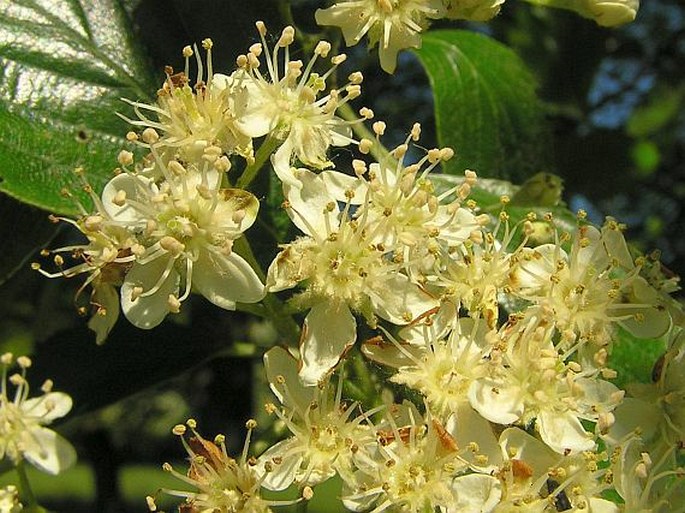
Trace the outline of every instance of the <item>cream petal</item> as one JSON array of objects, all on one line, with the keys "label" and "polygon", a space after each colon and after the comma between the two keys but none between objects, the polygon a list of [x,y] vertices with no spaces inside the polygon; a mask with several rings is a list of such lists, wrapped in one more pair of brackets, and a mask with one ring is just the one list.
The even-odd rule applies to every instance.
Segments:
[{"label": "cream petal", "polygon": [[305,319],[300,346],[302,365],[299,371],[300,378],[305,385],[312,386],[316,385],[335,367],[346,352],[354,343],[356,339],[356,321],[346,304],[317,303],[311,310]]},{"label": "cream petal", "polygon": [[42,471],[55,475],[72,466],[76,460],[76,451],[70,443],[55,432],[49,429],[41,427],[36,427],[29,430],[24,433],[24,446],[25,444],[24,456],[30,463]]},{"label": "cream petal", "polygon": [[[221,201],[216,205],[214,213],[214,218],[218,220],[217,225],[227,232],[233,231],[236,236],[250,228],[256,220],[259,209],[259,200],[251,193],[242,189],[228,188],[219,190],[218,196]],[[241,217],[237,223],[234,220],[234,214],[241,211],[245,215]]]},{"label": "cream petal", "polygon": [[[323,180],[316,174],[306,169],[302,168],[294,171],[299,187],[284,183],[284,193],[290,205],[287,211],[289,216],[295,225],[304,233],[320,240],[327,238],[330,230],[337,231],[339,224],[338,217],[340,213],[334,197],[329,193]],[[331,202],[335,207],[331,210],[327,209]]]},{"label": "cream petal", "polygon": [[99,346],[106,341],[107,337],[119,318],[120,307],[119,306],[119,295],[115,287],[105,283],[106,284],[98,284],[95,288],[90,302],[98,305],[98,309],[88,321],[88,326],[96,335],[96,342]]},{"label": "cream petal", "polygon": [[540,440],[532,436],[522,429],[518,428],[506,428],[500,436],[499,441],[503,457],[507,459],[516,459],[525,462],[533,471],[532,475],[534,479],[546,473],[558,460],[558,455]]},{"label": "cream petal", "polygon": [[38,418],[41,424],[48,424],[54,420],[63,417],[71,410],[73,403],[72,399],[68,394],[61,392],[50,392],[39,397],[28,399],[21,403],[21,408],[24,413],[33,417]]},{"label": "cream petal", "polygon": [[439,301],[432,297],[417,285],[413,283],[404,275],[395,272],[393,276],[375,285],[374,289],[369,294],[375,313],[381,317],[395,324],[404,325],[417,318],[423,314],[439,306]]},{"label": "cream petal", "polygon": [[170,257],[159,257],[145,264],[135,263],[127,275],[121,288],[121,304],[124,315],[135,326],[142,329],[152,329],[161,323],[169,312],[168,299],[171,294],[178,295],[180,276],[173,268],[156,292],[148,296],[132,298],[132,293],[135,287],[142,287],[144,291],[151,290],[158,282],[167,268]]},{"label": "cream petal", "polygon": [[[272,446],[261,455],[258,460],[258,467],[262,468],[262,464],[271,461],[273,470],[266,472],[263,479],[262,486],[271,491],[281,491],[286,489],[295,481],[296,475],[302,464],[303,460],[303,448],[297,450],[298,440],[295,438],[289,438],[278,443]],[[272,463],[274,458],[279,460],[278,464]]]},{"label": "cream petal", "polygon": [[462,401],[454,415],[452,415],[446,424],[446,428],[462,447],[474,441],[478,446],[478,455],[487,455],[487,461],[485,465],[477,463],[477,455],[470,451],[465,451],[463,456],[470,466],[482,472],[490,473],[503,463],[497,439],[490,423],[473,409],[468,402]]},{"label": "cream petal", "polygon": [[[298,361],[285,349],[281,347],[274,347],[264,354],[264,363],[268,381],[272,391],[283,405],[294,410],[306,411],[315,396],[315,389],[312,387],[306,387],[302,385],[298,375]],[[284,378],[288,393],[283,393],[284,386],[277,383],[279,375]]]},{"label": "cream petal", "polygon": [[543,441],[552,449],[559,454],[563,454],[569,450],[573,452],[579,452],[595,448],[595,443],[591,435],[585,431],[579,419],[573,413],[569,412],[559,413],[551,411],[542,411],[539,416],[536,422],[536,426]]},{"label": "cream petal", "polygon": [[496,507],[500,500],[502,495],[501,484],[499,480],[489,475],[477,474],[469,474],[471,475],[460,476],[453,480],[452,487],[456,500],[453,505],[444,510],[448,513],[489,513]]},{"label": "cream petal", "polygon": [[149,188],[148,179],[141,176],[133,176],[126,173],[122,173],[111,179],[105,186],[101,195],[102,200],[106,213],[116,221],[132,227],[145,227],[147,219],[136,209],[126,202],[121,205],[114,203],[115,198],[122,190],[128,200],[137,200],[140,187]]},{"label": "cream petal", "polygon": [[473,382],[470,387],[468,393],[469,402],[474,409],[484,417],[492,422],[499,424],[511,424],[519,420],[524,411],[524,406],[521,389],[516,386],[505,386],[501,382],[489,379],[481,379]]},{"label": "cream petal", "polygon": [[192,287],[215,305],[228,310],[234,310],[237,302],[248,303],[260,302],[265,297],[265,288],[257,275],[250,265],[241,257],[234,252],[226,256],[221,254],[204,250],[200,252],[198,260],[194,263],[192,277]]}]

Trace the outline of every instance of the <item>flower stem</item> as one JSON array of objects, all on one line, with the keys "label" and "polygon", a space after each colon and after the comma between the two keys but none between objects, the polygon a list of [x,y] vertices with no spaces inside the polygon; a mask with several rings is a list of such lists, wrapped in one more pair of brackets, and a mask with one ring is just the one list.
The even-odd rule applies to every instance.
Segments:
[{"label": "flower stem", "polygon": [[21,499],[26,507],[24,510],[28,513],[48,513],[45,509],[40,506],[34,494],[27,476],[26,469],[23,461],[21,461],[15,466],[19,481],[19,490]]},{"label": "flower stem", "polygon": [[[299,340],[299,326],[288,313],[286,307],[274,294],[267,294],[262,303],[266,311],[266,315],[271,321],[279,334],[294,346]],[[255,271],[261,280],[265,282],[266,276],[254,254],[247,238],[244,236],[234,241],[234,248],[251,266]]]},{"label": "flower stem", "polygon": [[246,167],[237,182],[237,187],[243,189],[249,186],[263,166],[264,164],[281,142],[280,140],[269,135],[262,143],[256,153],[254,161]]}]

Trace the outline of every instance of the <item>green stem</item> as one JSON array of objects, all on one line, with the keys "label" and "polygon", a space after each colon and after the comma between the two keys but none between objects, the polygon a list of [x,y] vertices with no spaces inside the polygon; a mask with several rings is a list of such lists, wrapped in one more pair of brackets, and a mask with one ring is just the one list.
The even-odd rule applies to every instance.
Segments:
[{"label": "green stem", "polygon": [[19,490],[21,499],[25,506],[25,511],[32,513],[42,513],[48,511],[40,506],[34,494],[27,476],[26,469],[23,461],[21,461],[15,466],[19,481]]},{"label": "green stem", "polygon": [[378,141],[375,133],[368,129],[362,122],[358,121],[359,117],[348,103],[344,103],[338,107],[337,111],[344,120],[351,122],[350,125],[354,133],[361,139],[368,139],[374,142],[370,152],[379,162],[393,162],[394,159],[387,149],[381,144]]},{"label": "green stem", "polygon": [[254,179],[265,163],[277,147],[280,145],[281,141],[278,139],[269,135],[262,143],[259,148],[252,163],[247,166],[240,177],[237,182],[237,187],[243,189],[247,188]]},{"label": "green stem", "polygon": [[[267,294],[262,301],[266,314],[262,311],[262,316],[268,317],[273,323],[278,333],[294,346],[299,341],[300,331],[299,326],[288,313],[287,307],[273,294]],[[261,280],[265,282],[266,276],[254,254],[247,238],[244,236],[234,241],[234,248],[251,266],[255,271]]]}]

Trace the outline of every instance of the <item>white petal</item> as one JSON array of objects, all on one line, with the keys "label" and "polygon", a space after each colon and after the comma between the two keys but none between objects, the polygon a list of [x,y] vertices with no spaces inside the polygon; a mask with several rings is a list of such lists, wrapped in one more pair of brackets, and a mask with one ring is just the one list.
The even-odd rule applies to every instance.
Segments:
[{"label": "white petal", "polygon": [[258,467],[274,458],[279,458],[280,462],[276,464],[272,461],[273,470],[266,472],[262,485],[267,489],[273,491],[278,491],[285,490],[294,482],[296,475],[302,464],[303,458],[303,454],[302,450],[293,450],[293,447],[297,445],[297,438],[289,438],[274,445],[265,451],[259,458]]},{"label": "white petal", "polygon": [[560,413],[548,411],[542,411],[539,416],[536,422],[536,426],[543,441],[552,449],[559,454],[563,454],[569,450],[573,452],[579,452],[595,448],[595,443],[591,435],[586,432],[578,418],[571,412]]},{"label": "white petal", "polygon": [[469,463],[472,468],[476,468],[480,471],[489,473],[502,463],[500,448],[490,423],[476,412],[467,402],[461,402],[455,416],[451,416],[446,425],[446,429],[451,433],[461,446],[474,442],[479,446],[478,454],[487,456],[488,460],[485,465],[477,463],[476,454],[470,451],[465,452],[464,457]]},{"label": "white petal", "polygon": [[54,420],[63,417],[71,410],[73,403],[72,399],[68,394],[61,392],[50,392],[42,396],[29,399],[21,403],[21,408],[24,413],[39,419],[41,424],[48,424]]},{"label": "white petal", "polygon": [[[339,172],[330,170],[328,171],[322,171],[319,175],[324,183],[326,189],[333,198],[337,201],[344,203],[350,202],[352,204],[357,205],[362,204],[365,200],[366,189],[358,178]],[[355,192],[350,199],[348,196],[349,192]]]},{"label": "white petal", "polygon": [[513,386],[505,386],[501,382],[488,379],[483,379],[472,382],[468,393],[470,405],[484,417],[492,422],[499,424],[510,424],[518,421],[524,411],[524,405],[521,391],[519,387]]},{"label": "white petal", "polygon": [[455,478],[452,484],[452,487],[457,500],[453,507],[446,508],[446,512],[451,513],[487,513],[491,511],[496,507],[500,500],[502,495],[501,485],[498,479],[487,475],[477,474],[471,474]]},{"label": "white petal", "polygon": [[308,278],[313,268],[311,258],[306,258],[308,248],[316,244],[310,237],[298,239],[294,242],[284,246],[282,251],[278,253],[270,265],[267,274],[266,287],[269,292],[277,292],[291,288],[301,281]]},{"label": "white petal", "polygon": [[115,287],[105,283],[106,284],[98,284],[95,288],[91,298],[91,302],[98,305],[98,309],[88,321],[88,326],[96,335],[96,342],[98,345],[102,344],[106,341],[107,337],[119,318],[120,309],[119,304],[119,295]]},{"label": "white petal", "polygon": [[[294,171],[297,185],[284,183],[284,193],[291,207],[287,209],[288,215],[296,226],[303,232],[320,240],[327,238],[329,234],[328,225],[336,232],[339,225],[338,216],[340,212],[337,206],[335,199],[329,192],[322,178],[307,169],[302,168]],[[332,201],[334,205],[333,211],[329,211],[327,207]]]},{"label": "white petal", "polygon": [[170,294],[178,295],[180,275],[173,269],[155,293],[149,296],[132,298],[132,293],[135,287],[142,287],[144,291],[150,290],[156,285],[166,268],[169,257],[160,257],[144,265],[135,263],[127,275],[121,288],[121,304],[123,312],[127,319],[138,328],[145,329],[152,329],[161,323],[169,312],[168,299]]},{"label": "white petal", "polygon": [[25,458],[32,464],[42,471],[55,475],[68,468],[74,464],[76,460],[76,452],[70,443],[52,430],[41,427],[35,427],[25,433],[24,442],[26,448],[24,452]]},{"label": "white petal", "polygon": [[192,283],[193,289],[196,290],[211,302],[220,307],[229,310],[234,310],[237,302],[248,303],[254,303],[260,301],[265,295],[265,288],[257,275],[250,265],[241,257],[234,252],[227,256],[208,251],[201,251],[200,256],[193,266]]},{"label": "white petal", "polygon": [[409,280],[406,276],[396,273],[390,278],[374,285],[375,290],[369,294],[374,310],[379,316],[395,324],[403,325],[440,305],[438,301]]},{"label": "white petal", "polygon": [[302,364],[299,375],[304,384],[310,386],[316,385],[329,372],[336,366],[344,354],[354,343],[356,339],[356,320],[345,303],[335,305],[328,303],[319,303],[314,306],[307,316],[304,323],[300,345]]},{"label": "white petal", "polygon": [[122,190],[125,194],[126,199],[133,200],[138,199],[140,186],[149,186],[146,178],[139,176],[135,177],[126,173],[123,173],[111,179],[105,186],[101,195],[103,204],[107,213],[117,222],[124,223],[130,226],[137,226],[144,227],[146,222],[145,217],[128,203],[124,202],[121,206],[113,202],[115,198]]},{"label": "white petal", "polygon": [[533,479],[547,473],[549,469],[558,461],[558,455],[540,440],[532,436],[520,428],[507,428],[501,433],[499,441],[502,454],[507,459],[515,459],[523,461],[532,468],[532,473]]},{"label": "white petal", "polygon": [[[264,363],[268,381],[272,391],[283,405],[294,410],[306,411],[315,395],[315,389],[312,387],[306,387],[302,385],[298,376],[297,366],[298,362],[287,350],[281,347],[274,347],[264,354]],[[288,393],[284,394],[284,386],[277,383],[279,375],[284,378]]]}]

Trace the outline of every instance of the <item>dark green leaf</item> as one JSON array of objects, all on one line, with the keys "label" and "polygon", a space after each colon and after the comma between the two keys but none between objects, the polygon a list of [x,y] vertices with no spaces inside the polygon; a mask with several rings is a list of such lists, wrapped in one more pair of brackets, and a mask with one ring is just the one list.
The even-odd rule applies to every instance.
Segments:
[{"label": "dark green leaf", "polygon": [[78,166],[84,167],[93,186],[99,189],[116,165],[116,156],[122,145],[127,125],[114,114],[127,108],[119,98],[146,99],[155,87],[133,42],[127,16],[118,1],[112,0],[17,0],[0,5],[0,190],[23,202],[59,213],[77,213],[74,202],[59,194],[64,187],[75,192],[82,187],[71,171]]},{"label": "dark green leaf", "polygon": [[457,155],[445,165],[447,173],[456,174],[469,167],[485,177],[506,178],[520,181],[540,171],[548,171],[548,153],[547,134],[541,105],[535,93],[535,80],[523,63],[511,50],[482,34],[457,30],[430,31],[424,36],[422,48],[416,52],[428,74],[434,95],[436,121],[439,144],[453,148]]}]

